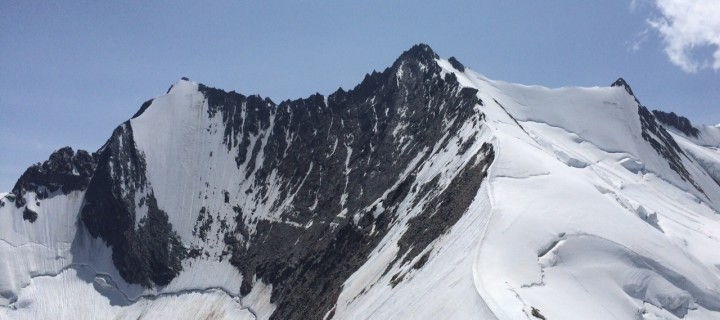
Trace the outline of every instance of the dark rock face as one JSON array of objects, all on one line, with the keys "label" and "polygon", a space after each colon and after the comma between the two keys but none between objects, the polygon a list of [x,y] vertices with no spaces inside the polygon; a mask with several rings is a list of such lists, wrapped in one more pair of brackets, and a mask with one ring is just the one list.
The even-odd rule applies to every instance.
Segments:
[{"label": "dark rock face", "polygon": [[30,223],[34,223],[37,219],[38,218],[38,214],[34,211],[26,207],[23,211],[23,219],[30,222]]},{"label": "dark rock face", "polygon": [[662,123],[673,127],[677,129],[681,132],[688,136],[691,136],[697,138],[700,132],[697,128],[693,127],[690,121],[686,117],[679,116],[672,112],[668,113],[662,111],[656,110],[651,111],[656,118]]},{"label": "dark rock face", "polygon": [[182,270],[181,261],[186,257],[186,251],[179,237],[173,229],[168,220],[168,215],[158,208],[154,197],[151,193],[147,198],[148,214],[141,219],[138,227],[134,230],[125,230],[125,241],[120,242],[117,248],[113,247],[113,260],[116,266],[123,266],[121,273],[125,279],[132,283],[138,283],[148,286],[152,284],[159,285],[167,285]]},{"label": "dark rock face", "polygon": [[[367,75],[360,85],[350,91],[338,90],[325,100],[322,95],[276,104],[266,99],[200,86],[209,103],[209,116],[221,115],[225,125],[224,142],[230,150],[238,146],[237,165],[245,168],[243,179],[252,179],[255,186],[246,192],[258,203],[267,200],[271,187],[267,183],[271,171],[275,169],[281,183],[280,195],[270,210],[280,211],[281,221],[258,220],[253,234],[242,224],[225,234],[224,241],[229,246],[230,260],[245,275],[241,293],[246,294],[252,289],[253,275],[265,282],[273,285],[272,302],[278,306],[273,319],[322,318],[333,306],[345,280],[366,261],[368,255],[384,236],[394,222],[399,205],[417,183],[414,179],[420,166],[410,167],[412,160],[421,155],[420,165],[431,155],[430,151],[437,143],[443,149],[449,141],[437,141],[446,134],[453,136],[466,121],[478,122],[483,116],[472,109],[483,102],[476,97],[476,89],[461,88],[454,76],[441,77],[436,54],[426,45],[418,45],[407,51],[387,70]],[[447,231],[463,213],[472,198],[462,196],[476,191],[492,158],[492,148],[487,144],[477,156],[478,162],[461,179],[476,180],[466,192],[448,191],[444,197],[456,196],[456,201],[444,200],[449,206],[434,220],[429,208],[426,218],[444,225],[416,237],[408,236],[403,242],[421,251],[436,237]],[[237,210],[237,221],[249,221],[253,213]],[[376,199],[382,199],[383,212],[367,209]],[[258,144],[250,150],[252,136],[269,141],[263,147]],[[292,198],[290,209],[282,209],[281,203]],[[418,219],[414,230],[427,221]],[[400,175],[408,167],[411,173],[405,177]],[[262,161],[257,157],[261,150],[263,155]],[[199,223],[198,236],[203,234]],[[392,191],[383,198],[386,189]]]},{"label": "dark rock face", "polygon": [[[144,113],[147,108],[152,104],[153,100],[154,99],[150,99],[143,103],[138,111],[133,115],[131,119],[137,118],[139,116],[143,113]],[[168,90],[167,92],[169,93],[172,88],[172,85]]]},{"label": "dark rock face", "polygon": [[[227,93],[219,89],[208,87],[200,84],[199,89],[206,97],[209,107],[208,112],[208,116],[212,117],[219,113],[222,115],[223,123],[225,124],[224,141],[229,151],[234,147],[237,147],[239,151],[235,159],[238,167],[247,162],[247,151],[250,146],[252,136],[257,136],[267,130],[270,125],[270,115],[275,112],[276,106],[270,99],[263,99],[258,96],[246,96],[233,92]],[[254,167],[259,150],[253,149],[249,163],[252,166],[247,168],[247,172],[250,173]]]},{"label": "dark rock face", "polygon": [[689,182],[699,191],[704,193],[701,187],[694,181],[682,162],[681,155],[685,156],[684,152],[673,138],[662,126],[657,123],[655,118],[649,110],[641,104],[638,108],[638,112],[641,121],[642,135],[643,139],[649,143],[656,151],[659,154],[668,161],[669,166],[684,180]]},{"label": "dark rock face", "polygon": [[[136,149],[131,126],[128,121],[114,130],[112,136],[98,153],[98,164],[96,172],[89,184],[81,214],[82,222],[93,237],[101,237],[113,248],[112,258],[121,275],[127,282],[148,286],[168,284],[181,270],[180,264],[186,253],[178,236],[168,221],[168,215],[158,208],[152,192],[146,184],[144,157]],[[147,213],[136,226],[136,195],[143,195],[140,203],[147,207]]]},{"label": "dark rock face", "polygon": [[49,159],[41,164],[39,163],[28,168],[18,180],[13,188],[12,192],[16,197],[15,205],[19,208],[25,205],[25,200],[23,196],[29,191],[36,193],[38,199],[44,199],[52,196],[57,193],[67,194],[73,191],[82,190],[86,189],[95,169],[96,164],[96,160],[95,156],[83,150],[78,150],[77,153],[70,147],[64,147],[52,153]]},{"label": "dark rock face", "polygon": [[461,63],[454,57],[450,57],[448,60],[449,63],[457,70],[461,72],[464,72],[465,70],[465,66]]}]

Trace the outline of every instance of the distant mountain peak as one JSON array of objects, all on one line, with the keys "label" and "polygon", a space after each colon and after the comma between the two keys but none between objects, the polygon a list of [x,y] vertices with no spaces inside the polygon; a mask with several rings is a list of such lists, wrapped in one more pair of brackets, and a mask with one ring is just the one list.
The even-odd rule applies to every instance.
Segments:
[{"label": "distant mountain peak", "polygon": [[434,60],[440,58],[432,49],[429,45],[422,43],[413,46],[409,49],[401,54],[396,63],[403,61],[417,61],[426,64]]},{"label": "distant mountain peak", "polygon": [[631,87],[630,86],[626,81],[626,80],[621,77],[616,80],[616,81],[612,83],[611,87],[623,87],[630,95],[634,96],[634,94]]}]

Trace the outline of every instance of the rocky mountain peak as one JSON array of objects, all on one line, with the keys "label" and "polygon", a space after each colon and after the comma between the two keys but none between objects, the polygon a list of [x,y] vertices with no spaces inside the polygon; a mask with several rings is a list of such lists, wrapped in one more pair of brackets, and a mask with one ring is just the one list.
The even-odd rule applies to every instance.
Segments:
[{"label": "rocky mountain peak", "polygon": [[17,196],[16,205],[21,208],[24,204],[23,195],[29,191],[34,191],[39,199],[44,199],[59,191],[65,194],[77,190],[84,190],[87,186],[95,170],[97,160],[94,155],[82,150],[75,151],[70,147],[63,147],[53,152],[47,161],[42,163],[38,163],[28,168],[18,180],[13,188],[12,193]]},{"label": "rocky mountain peak", "polygon": [[621,77],[611,84],[611,87],[623,87],[630,95],[634,96],[634,94],[629,84]]},{"label": "rocky mountain peak", "polygon": [[409,49],[402,53],[398,59],[398,61],[402,61],[413,60],[426,63],[439,58],[439,57],[432,49],[429,45],[422,43],[413,46]]}]

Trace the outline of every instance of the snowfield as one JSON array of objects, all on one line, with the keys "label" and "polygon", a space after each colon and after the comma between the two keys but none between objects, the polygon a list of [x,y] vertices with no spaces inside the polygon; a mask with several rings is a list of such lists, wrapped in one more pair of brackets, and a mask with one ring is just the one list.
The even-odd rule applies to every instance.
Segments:
[{"label": "snowfield", "polygon": [[[683,152],[679,160],[693,181],[683,176],[645,139],[636,98],[622,86],[554,89],[493,81],[469,69],[459,71],[447,60],[437,59],[443,74],[453,74],[463,87],[476,88],[483,105],[475,105],[475,112],[484,114],[484,125],[465,124],[444,148],[438,141],[424,163],[417,162],[419,186],[441,176],[437,184],[443,191],[486,142],[492,144],[496,156],[479,191],[458,222],[409,263],[393,264],[410,221],[429,203],[428,198],[406,198],[400,204],[395,224],[370,254],[366,262],[345,281],[334,308],[325,318],[349,319],[720,319],[720,208],[720,126],[699,126],[699,137],[691,137],[664,125]],[[160,208],[173,214],[168,217],[186,247],[205,246],[208,256],[183,261],[183,271],[166,286],[147,288],[125,282],[112,262],[111,252],[102,240],[91,238],[79,219],[84,190],[40,199],[33,192],[24,195],[30,209],[38,213],[37,221],[29,224],[7,194],[0,194],[5,204],[0,209],[0,319],[126,319],[149,318],[188,319],[269,319],[276,307],[271,301],[272,287],[253,277],[255,285],[249,295],[240,294],[243,275],[223,257],[223,238],[200,241],[193,232],[200,211],[219,212],[209,234],[221,229],[220,220],[232,221],[233,203],[257,210],[259,216],[277,221],[270,206],[279,195],[277,176],[270,173],[268,204],[258,204],[244,191],[251,187],[251,180],[238,180],[237,175],[260,168],[247,162],[238,168],[234,158],[239,145],[229,149],[223,144],[223,119],[207,116],[207,103],[195,82],[180,80],[166,95],[156,98],[142,115],[131,120],[137,149],[145,155],[149,181]],[[250,136],[249,154],[256,144],[267,145],[267,135]],[[229,200],[214,202],[199,198],[198,193],[218,197],[229,193]],[[347,146],[346,174],[350,176],[349,157],[354,151]],[[471,141],[463,155],[457,155],[463,141]],[[342,217],[355,215],[345,210],[336,213]],[[147,213],[139,208],[136,223]],[[374,205],[383,208],[380,198]],[[262,163],[262,152],[255,163]]]},{"label": "snowfield", "polygon": [[[720,227],[718,216],[720,196],[717,182],[705,173],[718,164],[718,158],[705,157],[705,165],[684,156],[683,161],[705,193],[700,192],[685,181],[642,139],[635,100],[622,87],[600,88],[567,88],[553,89],[521,86],[488,80],[469,71],[465,76],[469,84],[479,87],[484,101],[492,101],[484,111],[497,139],[498,157],[491,171],[490,192],[493,205],[488,231],[480,243],[474,268],[480,294],[499,319],[532,318],[533,308],[548,319],[638,319],[671,318],[709,319],[719,317],[720,285],[718,268],[720,256],[716,249]],[[683,149],[697,148],[697,154],[713,153],[709,149],[691,143],[682,143]]]},{"label": "snowfield", "polygon": [[16,309],[0,309],[0,317],[11,319],[140,319],[144,318],[151,319],[255,319],[254,315],[247,309],[241,306],[239,299],[230,297],[224,293],[212,290],[171,294],[138,299],[131,301],[102,279],[96,277],[94,272],[85,268],[71,268],[54,277],[42,276],[35,277],[31,286],[24,289],[15,303]]}]

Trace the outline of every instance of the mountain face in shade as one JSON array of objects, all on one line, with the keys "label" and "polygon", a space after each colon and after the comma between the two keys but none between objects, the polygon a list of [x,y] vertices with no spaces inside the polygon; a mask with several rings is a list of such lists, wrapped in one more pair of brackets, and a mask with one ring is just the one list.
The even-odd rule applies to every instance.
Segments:
[{"label": "mountain face in shade", "polygon": [[163,95],[145,102],[133,117],[116,128],[104,146],[92,153],[64,148],[53,153],[48,161],[28,168],[10,193],[0,195],[0,316],[15,319],[56,317],[52,311],[66,317],[126,318],[333,319],[449,318],[500,319],[712,318],[720,315],[720,252],[716,250],[720,235],[720,128],[695,125],[674,113],[652,112],[642,104],[625,80],[619,79],[609,87],[548,89],[488,80],[453,58],[444,61],[428,45],[415,45],[382,72],[371,72],[354,89],[277,103],[269,99],[214,88],[182,78]]}]

